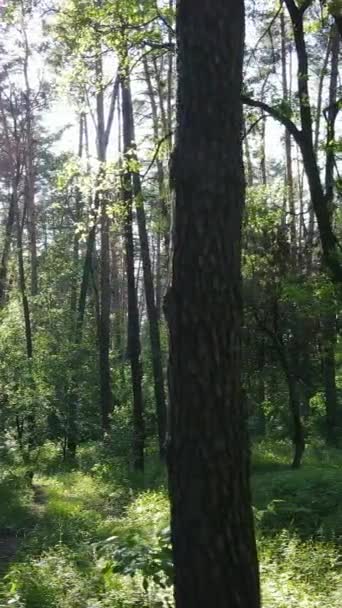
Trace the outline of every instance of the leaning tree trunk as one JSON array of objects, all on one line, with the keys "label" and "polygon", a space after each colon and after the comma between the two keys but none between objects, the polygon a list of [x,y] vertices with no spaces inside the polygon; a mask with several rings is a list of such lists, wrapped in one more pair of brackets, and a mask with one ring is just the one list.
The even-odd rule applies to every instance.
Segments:
[{"label": "leaning tree trunk", "polygon": [[242,76],[244,9],[242,0],[179,0],[177,21],[179,86],[176,142],[172,165],[172,180],[175,190],[174,250],[171,283],[165,303],[170,333],[170,442],[168,454],[172,534],[175,574],[176,608],[256,608],[260,606],[258,572],[249,483],[249,455],[246,416],[241,393],[240,372],[241,279],[240,274],[241,242],[241,221],[244,197],[244,183],[241,142],[242,112],[240,97]]}]

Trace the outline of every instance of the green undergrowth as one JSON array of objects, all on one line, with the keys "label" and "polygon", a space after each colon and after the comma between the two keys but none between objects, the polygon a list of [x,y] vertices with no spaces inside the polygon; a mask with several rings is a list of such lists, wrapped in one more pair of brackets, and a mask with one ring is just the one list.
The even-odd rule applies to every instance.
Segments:
[{"label": "green undergrowth", "polygon": [[[78,466],[61,465],[58,454],[51,447],[46,447],[35,483],[41,488],[39,505],[32,503],[33,492],[12,466],[2,473],[0,487],[0,519],[2,527],[21,529],[19,550],[0,586],[0,607],[11,606],[26,608],[152,608],[172,606],[172,569],[169,539],[169,510],[164,472],[153,455],[148,458],[145,478],[133,474],[122,461],[92,445],[81,450]],[[262,444],[255,449],[252,480],[256,526],[260,559],[264,608],[339,608],[342,604],[342,513],[340,502],[342,491],[340,456],[316,447],[309,449],[301,471],[292,471],[288,466],[290,451],[286,444],[272,445]]]}]

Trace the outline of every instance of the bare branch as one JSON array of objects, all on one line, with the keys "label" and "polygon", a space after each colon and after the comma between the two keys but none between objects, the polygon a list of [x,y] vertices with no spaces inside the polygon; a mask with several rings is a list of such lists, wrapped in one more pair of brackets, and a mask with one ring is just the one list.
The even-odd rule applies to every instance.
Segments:
[{"label": "bare branch", "polygon": [[253,123],[245,132],[242,138],[242,141],[244,141],[248,136],[261,121],[265,119],[264,113],[255,121]]},{"label": "bare branch", "polygon": [[256,51],[259,45],[264,38],[270,31],[277,19],[282,10],[283,2],[285,0],[280,0],[280,6],[271,20],[271,21],[267,27],[263,32],[257,41],[254,47],[251,52],[251,53],[247,62],[247,67],[249,66],[251,58],[256,56],[255,55]]},{"label": "bare branch", "polygon": [[165,135],[162,139],[160,139],[158,143],[151,162],[150,163],[147,169],[143,175],[142,178],[144,180],[150,171],[154,164],[158,156],[161,147],[164,142],[168,139],[172,137],[173,133],[174,132],[170,132]]},{"label": "bare branch", "polygon": [[279,110],[261,101],[255,100],[243,95],[242,100],[243,104],[261,109],[286,127],[297,143],[301,148],[303,141],[302,133],[292,121],[291,119],[286,116]]}]

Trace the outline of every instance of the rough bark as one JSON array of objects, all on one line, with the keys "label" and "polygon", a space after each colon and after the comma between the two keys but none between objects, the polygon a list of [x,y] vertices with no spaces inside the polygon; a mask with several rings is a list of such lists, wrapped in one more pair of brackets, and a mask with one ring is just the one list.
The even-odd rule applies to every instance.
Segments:
[{"label": "rough bark", "polygon": [[179,0],[177,20],[178,58],[178,107],[176,140],[171,177],[175,188],[174,244],[172,281],[165,304],[170,333],[170,442],[168,455],[172,534],[175,572],[175,595],[177,608],[228,608],[253,608],[260,606],[257,561],[249,489],[249,455],[245,413],[241,394],[240,371],[241,282],[240,275],[241,241],[241,220],[244,197],[241,136],[242,123],[241,92],[244,19],[243,1],[239,0]]}]

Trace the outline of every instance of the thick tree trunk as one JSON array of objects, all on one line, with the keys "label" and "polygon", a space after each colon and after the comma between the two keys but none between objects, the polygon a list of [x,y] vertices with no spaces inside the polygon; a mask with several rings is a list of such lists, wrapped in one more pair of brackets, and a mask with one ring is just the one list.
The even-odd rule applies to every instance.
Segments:
[{"label": "thick tree trunk", "polygon": [[[166,422],[166,405],[163,368],[162,367],[162,361],[160,335],[158,312],[156,306],[149,245],[144,205],[142,194],[140,175],[134,172],[133,177],[133,188],[135,200],[143,270],[145,293],[146,305],[149,324],[151,349],[153,375],[154,379],[154,389],[156,405],[160,454],[164,455],[165,444]],[[124,82],[122,111],[123,115],[124,132],[127,132],[128,141],[135,141],[134,119],[129,77]]]},{"label": "thick tree trunk", "polygon": [[128,166],[132,159],[131,152],[132,143],[130,119],[129,119],[130,93],[128,79],[124,78],[122,82],[122,103],[123,125],[123,134],[125,161],[127,165],[123,179],[124,221],[124,233],[126,257],[127,290],[128,304],[128,327],[127,331],[128,345],[128,355],[131,367],[133,398],[133,451],[134,469],[139,470],[144,470],[144,443],[145,439],[143,405],[141,352],[140,335],[139,315],[137,291],[135,277],[134,256],[133,221],[133,193],[132,176]]},{"label": "thick tree trunk", "polygon": [[179,0],[177,23],[178,47],[178,119],[175,151],[173,155],[172,181],[175,186],[175,210],[173,270],[172,281],[165,303],[170,332],[170,421],[169,472],[172,534],[175,572],[176,608],[256,608],[260,605],[257,561],[249,485],[249,454],[245,412],[241,392],[240,369],[241,281],[240,273],[241,223],[244,195],[241,142],[242,112],[240,99],[242,72],[244,18],[243,1],[237,0]]}]

